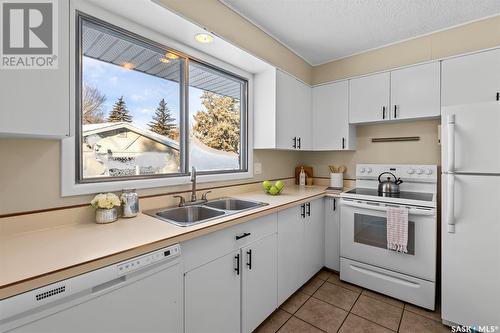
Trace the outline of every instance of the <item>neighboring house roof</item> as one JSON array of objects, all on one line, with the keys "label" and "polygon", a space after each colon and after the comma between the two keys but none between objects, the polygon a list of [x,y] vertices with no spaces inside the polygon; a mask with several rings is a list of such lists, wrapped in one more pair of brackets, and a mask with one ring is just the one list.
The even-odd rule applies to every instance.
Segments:
[{"label": "neighboring house roof", "polygon": [[107,123],[86,124],[82,126],[83,137],[87,136],[124,128],[165,145],[166,145],[179,151],[179,144],[175,141],[169,138],[149,130],[139,128],[127,122],[109,122]]},{"label": "neighboring house roof", "polygon": [[[239,168],[239,157],[237,153],[221,151],[207,146],[191,135],[189,148],[190,150],[190,164],[201,170],[233,170]],[[158,134],[149,130],[139,128],[127,122],[113,122],[109,123],[87,124],[82,126],[83,134],[84,137],[110,131],[124,128],[137,133],[160,143],[164,144],[177,150],[179,150],[179,144],[171,139]]]}]

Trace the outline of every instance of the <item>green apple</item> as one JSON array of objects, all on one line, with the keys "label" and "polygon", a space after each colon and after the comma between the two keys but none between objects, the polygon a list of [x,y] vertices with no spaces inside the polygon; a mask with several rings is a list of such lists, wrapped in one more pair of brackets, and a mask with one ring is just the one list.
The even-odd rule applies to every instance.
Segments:
[{"label": "green apple", "polygon": [[277,190],[282,190],[284,186],[285,185],[283,181],[280,180],[276,181],[276,182],[274,186],[277,188],[279,189]]},{"label": "green apple", "polygon": [[269,191],[269,190],[272,186],[271,182],[267,180],[265,180],[262,184],[265,191]]},{"label": "green apple", "polygon": [[279,189],[275,186],[271,186],[270,190],[269,188],[269,193],[272,195],[277,195],[279,193]]}]

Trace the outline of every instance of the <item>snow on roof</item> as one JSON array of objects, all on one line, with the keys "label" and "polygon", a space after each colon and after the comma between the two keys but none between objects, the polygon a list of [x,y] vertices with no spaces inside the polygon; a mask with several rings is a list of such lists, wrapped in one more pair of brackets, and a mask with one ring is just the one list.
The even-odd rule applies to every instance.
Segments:
[{"label": "snow on roof", "polygon": [[135,126],[127,122],[109,122],[105,123],[88,124],[82,125],[83,137],[91,135],[119,129],[124,128],[137,133],[158,142],[173,148],[179,150],[179,144],[175,141],[169,138],[149,130],[143,129]]},{"label": "snow on roof", "polygon": [[[239,157],[237,153],[221,151],[207,146],[191,135],[189,148],[190,150],[190,164],[201,170],[232,170],[239,169]],[[87,136],[118,129],[124,128],[176,149],[179,150],[179,144],[171,139],[158,134],[149,130],[139,128],[127,122],[112,122],[108,123],[87,124],[82,126],[83,132],[83,136]]]}]

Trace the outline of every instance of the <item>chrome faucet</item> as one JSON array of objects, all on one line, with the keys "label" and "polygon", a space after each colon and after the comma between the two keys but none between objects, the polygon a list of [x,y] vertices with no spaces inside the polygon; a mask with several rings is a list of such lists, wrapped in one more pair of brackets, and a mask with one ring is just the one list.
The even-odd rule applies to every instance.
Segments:
[{"label": "chrome faucet", "polygon": [[191,173],[191,175],[192,188],[191,193],[191,202],[193,202],[197,201],[196,190],[196,169],[193,165]]},{"label": "chrome faucet", "polygon": [[196,176],[197,174],[196,169],[193,165],[191,173],[192,190],[191,188],[191,200],[186,202],[184,198],[180,195],[176,195],[173,197],[181,199],[178,206],[181,207],[186,206],[197,205],[205,203],[208,201],[207,196],[212,191],[206,191],[206,192],[202,194],[202,198],[198,200],[196,193]]}]

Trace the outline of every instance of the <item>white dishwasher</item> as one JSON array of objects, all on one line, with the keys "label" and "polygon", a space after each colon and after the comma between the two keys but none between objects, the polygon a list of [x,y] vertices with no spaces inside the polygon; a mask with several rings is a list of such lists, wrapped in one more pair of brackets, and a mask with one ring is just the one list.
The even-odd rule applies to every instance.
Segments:
[{"label": "white dishwasher", "polygon": [[125,261],[99,269],[0,301],[0,332],[25,333],[106,333],[130,332],[139,333],[147,332],[178,333],[182,332],[182,274],[180,264],[180,248],[178,244]]}]

